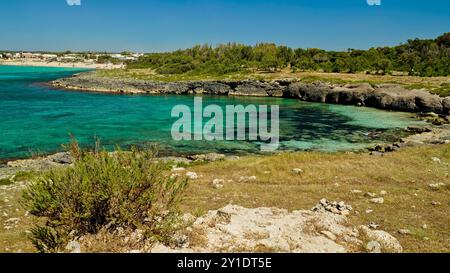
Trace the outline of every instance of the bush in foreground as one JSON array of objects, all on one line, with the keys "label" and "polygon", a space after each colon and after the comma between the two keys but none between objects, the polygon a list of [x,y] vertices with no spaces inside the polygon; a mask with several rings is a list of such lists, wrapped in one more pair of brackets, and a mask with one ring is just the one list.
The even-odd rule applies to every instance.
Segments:
[{"label": "bush in foreground", "polygon": [[75,162],[71,167],[51,170],[37,177],[24,192],[23,197],[24,203],[32,215],[46,218],[46,225],[36,226],[32,231],[31,239],[33,243],[40,252],[48,252],[61,251],[69,241],[83,235],[94,234],[104,229],[113,230],[118,228],[137,229],[143,230],[146,236],[161,241],[167,241],[175,231],[179,218],[177,207],[186,185],[186,181],[178,178],[170,178],[167,173],[168,165],[155,159],[155,153],[151,151],[138,151],[109,153],[104,151],[88,153],[81,152],[76,144],[73,150]]}]

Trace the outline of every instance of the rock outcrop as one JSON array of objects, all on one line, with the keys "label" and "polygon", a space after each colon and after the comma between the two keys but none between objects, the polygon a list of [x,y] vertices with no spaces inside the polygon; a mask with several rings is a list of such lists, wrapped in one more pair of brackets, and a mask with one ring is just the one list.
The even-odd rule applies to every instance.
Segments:
[{"label": "rock outcrop", "polygon": [[78,74],[72,77],[62,79],[52,82],[53,86],[66,89],[135,94],[204,94],[238,96],[260,96],[294,98],[305,101],[354,105],[409,112],[432,112],[446,115],[450,113],[450,97],[442,98],[423,90],[409,90],[397,84],[381,84],[373,86],[367,83],[341,84],[335,84],[317,81],[312,83],[301,82],[295,79],[287,79],[267,81],[248,80],[236,81],[196,81],[174,82],[161,82],[121,78],[100,77],[90,72]]},{"label": "rock outcrop", "polygon": [[334,213],[323,211],[297,211],[289,212],[283,209],[273,208],[265,208],[249,209],[233,205],[229,205],[216,211],[210,211],[204,216],[196,219],[193,225],[189,228],[188,239],[185,247],[172,248],[161,245],[154,246],[150,251],[154,253],[193,252],[253,252],[257,251],[291,253],[327,253],[366,252],[367,239],[376,243],[376,248],[369,252],[402,252],[402,247],[394,237],[383,231],[378,230],[374,231],[366,227],[350,227],[345,216],[339,213]]}]

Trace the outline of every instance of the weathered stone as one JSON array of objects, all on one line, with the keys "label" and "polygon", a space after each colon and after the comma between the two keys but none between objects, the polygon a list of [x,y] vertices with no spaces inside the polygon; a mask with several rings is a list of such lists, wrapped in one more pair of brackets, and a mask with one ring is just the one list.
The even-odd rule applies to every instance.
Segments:
[{"label": "weathered stone", "polygon": [[72,241],[68,243],[66,247],[66,251],[70,253],[81,253],[81,247],[80,243],[75,241]]},{"label": "weathered stone", "polygon": [[441,160],[440,159],[436,157],[432,157],[431,160],[435,163],[441,164]]},{"label": "weathered stone", "polygon": [[369,241],[366,246],[366,250],[370,253],[382,253],[381,246],[381,244],[379,242],[375,241]]},{"label": "weathered stone", "polygon": [[186,177],[187,177],[192,180],[195,180],[199,178],[198,174],[194,172],[188,172],[186,173]]},{"label": "weathered stone", "polygon": [[[154,246],[151,253],[160,253],[225,252],[253,252],[258,249],[273,252],[310,253],[339,253],[353,251],[362,245],[359,229],[348,226],[345,216],[333,214],[327,212],[315,213],[308,211],[297,211],[289,212],[283,209],[271,208],[264,208],[248,209],[238,206],[229,205],[219,210],[208,212],[205,216],[198,218],[190,228],[190,232],[195,232],[195,242],[190,242],[184,247],[169,247],[161,245]],[[370,251],[383,252],[401,252],[401,247],[395,239],[386,233],[380,233],[376,239],[371,239],[379,244],[373,243],[369,246]],[[199,236],[204,236],[199,241]]]},{"label": "weathered stone", "polygon": [[214,179],[212,182],[213,187],[217,189],[220,189],[224,187],[224,180],[222,179]]},{"label": "weathered stone", "polygon": [[326,199],[322,199],[319,203],[311,209],[312,211],[317,212],[330,212],[334,214],[337,214],[346,216],[350,214],[350,212],[354,209],[349,205],[347,205],[343,202],[331,202]]},{"label": "weathered stone", "polygon": [[380,197],[381,198],[374,198],[370,200],[372,203],[379,204],[383,204],[384,202],[384,198]]},{"label": "weathered stone", "polygon": [[74,160],[70,153],[59,153],[49,156],[49,159],[58,164],[68,165],[73,163]]},{"label": "weathered stone", "polygon": [[239,182],[252,182],[257,180],[257,177],[255,176],[242,176],[239,178]]},{"label": "weathered stone", "polygon": [[183,167],[179,167],[173,166],[172,171],[175,172],[183,172],[187,170]]},{"label": "weathered stone", "polygon": [[410,230],[406,229],[402,229],[398,230],[398,233],[403,235],[407,235],[411,234]]},{"label": "weathered stone", "polygon": [[403,252],[403,248],[402,247],[396,238],[386,232],[378,230],[372,230],[369,228],[365,226],[361,226],[359,229],[362,235],[366,236],[369,240],[378,242],[381,246],[383,252],[399,253]]},{"label": "weathered stone", "polygon": [[429,187],[434,190],[438,190],[443,187],[447,185],[443,183],[436,183],[434,184],[429,184]]},{"label": "weathered stone", "polygon": [[377,194],[369,192],[368,192],[364,194],[365,197],[369,197],[373,198],[377,196]]}]

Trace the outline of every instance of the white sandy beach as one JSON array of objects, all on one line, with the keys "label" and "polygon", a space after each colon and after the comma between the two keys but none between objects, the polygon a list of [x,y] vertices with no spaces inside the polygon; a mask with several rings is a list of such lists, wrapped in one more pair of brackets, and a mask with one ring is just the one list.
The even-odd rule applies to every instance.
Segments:
[{"label": "white sandy beach", "polygon": [[0,65],[21,66],[28,66],[51,67],[56,67],[75,68],[98,69],[114,69],[123,68],[123,65],[105,64],[90,64],[79,62],[70,63],[56,62],[47,62],[35,60],[0,60]]}]

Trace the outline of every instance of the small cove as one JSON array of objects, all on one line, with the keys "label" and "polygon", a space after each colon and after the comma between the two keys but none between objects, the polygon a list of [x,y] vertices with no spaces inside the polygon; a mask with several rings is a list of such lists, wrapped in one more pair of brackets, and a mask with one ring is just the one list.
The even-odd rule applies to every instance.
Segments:
[{"label": "small cove", "polygon": [[[70,134],[74,135],[83,147],[92,147],[95,138],[99,138],[104,146],[109,149],[119,146],[126,149],[132,145],[141,145],[158,144],[165,154],[189,154],[215,152],[240,154],[258,152],[259,146],[258,142],[242,141],[173,141],[171,137],[171,128],[176,119],[171,117],[172,106],[182,104],[193,107],[193,96],[182,95],[151,96],[145,95],[121,95],[62,91],[38,83],[45,82],[84,71],[79,69],[31,67],[0,66],[0,159],[24,158],[39,154],[53,153],[64,149],[60,146],[70,141]],[[291,99],[250,97],[203,96],[203,106],[214,104],[224,107],[226,105],[280,105],[280,132],[281,150],[313,150],[330,152],[361,149],[375,143],[390,141],[401,134],[401,129],[418,123],[409,113],[391,112],[368,108],[303,102]]]}]

